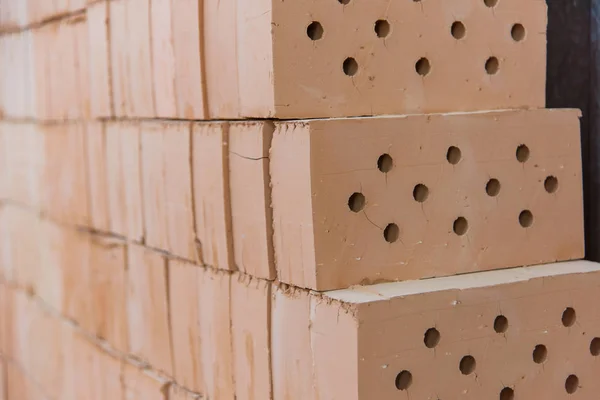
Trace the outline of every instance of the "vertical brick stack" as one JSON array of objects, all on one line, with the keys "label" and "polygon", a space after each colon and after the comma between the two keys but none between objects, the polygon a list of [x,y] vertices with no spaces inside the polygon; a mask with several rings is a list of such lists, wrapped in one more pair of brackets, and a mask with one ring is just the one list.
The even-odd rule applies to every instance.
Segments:
[{"label": "vertical brick stack", "polygon": [[366,399],[592,398],[600,388],[595,378],[600,350],[600,318],[592,306],[600,293],[600,266],[577,260],[583,257],[583,220],[578,110],[544,110],[546,8],[544,2],[529,0],[328,0],[318,1],[238,0],[0,0],[0,400],[115,399],[121,400]]}]

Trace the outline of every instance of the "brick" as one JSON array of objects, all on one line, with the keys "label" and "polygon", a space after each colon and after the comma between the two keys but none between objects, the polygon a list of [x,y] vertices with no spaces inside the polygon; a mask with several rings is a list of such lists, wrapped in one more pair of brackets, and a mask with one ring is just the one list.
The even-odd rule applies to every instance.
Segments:
[{"label": "brick", "polygon": [[281,282],[318,290],[339,289],[355,284],[429,277],[581,258],[584,254],[580,148],[578,112],[573,110],[531,110],[441,115],[327,120],[283,123],[275,130],[270,157],[272,191],[275,261]]},{"label": "brick", "polygon": [[228,162],[228,125],[223,123],[193,123],[192,128],[193,193],[195,205],[195,226],[197,238],[200,242],[203,262],[216,268],[225,269],[233,269],[233,251],[231,237],[231,212],[229,191]]},{"label": "brick", "polygon": [[1,358],[0,359],[0,400],[8,400],[6,396],[7,396],[7,382],[6,380],[7,376],[7,372],[6,361],[3,357]]},{"label": "brick", "polygon": [[140,130],[139,125],[132,123],[118,123],[107,123],[105,133],[107,161],[108,197],[108,204],[110,224],[110,231],[127,237],[133,240],[141,240],[144,234],[143,213],[141,181]]},{"label": "brick", "polygon": [[89,200],[90,226],[98,230],[108,232],[110,229],[110,219],[108,195],[110,189],[108,186],[108,153],[105,124],[101,122],[89,122],[87,125],[87,131],[85,137],[86,150],[85,155],[88,185],[89,189]]},{"label": "brick", "polygon": [[87,19],[89,59],[89,69],[90,111],[90,115],[95,118],[113,116],[112,92],[109,59],[110,52],[109,43],[109,9],[111,2],[105,1],[101,1],[90,5],[87,10]]},{"label": "brick", "polygon": [[35,77],[33,74],[34,55],[32,50],[33,44],[33,34],[30,32],[19,33],[4,35],[0,38],[0,54],[2,57],[2,64],[0,68],[2,75],[0,79],[0,116],[8,116],[19,118],[32,117],[34,113],[34,95],[38,90],[35,86]]},{"label": "brick", "polygon": [[[207,89],[208,117],[212,119],[227,118],[234,118],[239,116],[238,75],[238,66],[236,53],[237,37],[237,25],[236,16],[237,0],[204,0],[204,24],[203,28],[205,71]],[[246,68],[245,64],[240,64],[241,68]]]},{"label": "brick", "polygon": [[142,169],[144,205],[144,217],[146,228],[146,243],[150,246],[160,248],[187,259],[195,260],[197,256],[195,240],[192,191],[191,164],[191,139],[189,123],[173,123],[151,122],[141,124]]},{"label": "brick", "polygon": [[273,263],[273,245],[272,240],[273,234],[269,174],[269,152],[274,126],[270,123],[235,123],[230,125],[229,138],[229,175],[233,247],[235,264],[239,269],[252,276],[267,279],[275,279],[275,267]]},{"label": "brick", "polygon": [[[123,36],[117,38],[111,37],[111,45],[117,40],[122,40],[127,37],[127,51],[129,67],[128,74],[128,78],[131,101],[128,108],[127,116],[144,117],[150,118],[156,116],[155,103],[155,96],[152,85],[152,60],[151,56],[152,52],[150,44],[151,33],[150,28],[150,1],[146,0],[126,0],[127,31],[123,32]],[[111,35],[115,33],[111,31]]]},{"label": "brick", "polygon": [[166,118],[175,118],[177,115],[177,98],[175,90],[175,73],[176,69],[175,64],[172,23],[179,23],[172,19],[172,0],[152,0],[150,12],[151,22],[152,38],[151,42],[152,46],[153,91],[156,103],[156,116]]},{"label": "brick", "polygon": [[231,290],[231,326],[233,343],[235,388],[237,399],[272,399],[271,380],[270,341],[270,320],[271,286],[268,282],[237,274],[232,277]]},{"label": "brick", "polygon": [[199,299],[201,295],[199,291],[199,274],[204,272],[200,267],[178,260],[169,260],[168,264],[169,284],[169,292],[170,296],[169,307],[171,319],[171,332],[173,344],[173,375],[176,382],[188,389],[195,391],[202,392],[204,388],[203,384],[204,368],[201,357],[202,345],[211,345],[200,338],[200,326]]},{"label": "brick", "polygon": [[202,58],[204,43],[201,37],[203,30],[203,22],[200,17],[203,13],[203,3],[196,0],[172,0],[171,6],[172,20],[178,23],[172,23],[173,35],[173,47],[175,62],[175,90],[177,97],[177,118],[184,119],[206,119],[206,91]]},{"label": "brick", "polygon": [[293,394],[301,393],[308,398],[314,394],[313,381],[313,376],[304,372],[311,371],[312,367],[311,347],[309,326],[310,320],[310,307],[311,297],[308,292],[291,288],[276,287],[272,289],[271,326],[272,370],[273,400],[292,398]]},{"label": "brick", "polygon": [[128,345],[127,294],[126,245],[119,240],[107,237],[92,235],[90,239],[91,243],[90,256],[90,288],[93,320],[94,324],[90,332],[96,336],[105,340],[114,348],[123,353],[127,353]]},{"label": "brick", "polygon": [[[545,86],[547,5],[542,2],[525,3],[514,0],[499,2],[490,8],[480,0],[470,0],[458,3],[438,1],[426,5],[419,2],[402,2],[391,4],[386,0],[363,2],[284,2],[272,0],[262,0],[252,3],[238,1],[238,65],[245,67],[239,71],[240,96],[243,116],[253,117],[300,118],[486,110],[492,109],[539,108],[544,106]],[[457,22],[462,24],[462,37],[455,27]]]},{"label": "brick", "polygon": [[40,134],[44,149],[44,163],[42,181],[42,196],[43,210],[48,212],[52,216],[64,222],[87,226],[89,222],[89,205],[85,153],[85,123],[74,123],[63,125],[49,125],[41,129]]},{"label": "brick", "polygon": [[233,358],[230,303],[231,293],[231,276],[225,272],[207,269],[199,271],[199,282],[198,286],[200,323],[200,349],[203,374],[203,393],[209,398],[232,400],[240,393],[234,394]]},{"label": "brick", "polygon": [[[565,389],[575,390],[578,397],[587,398],[598,389],[594,377],[598,370],[596,338],[600,331],[600,321],[591,306],[599,295],[600,269],[597,264],[581,261],[505,270],[481,272],[460,276],[358,287],[311,296],[310,325],[306,324],[304,337],[309,337],[311,368],[303,371],[303,376],[312,376],[315,392],[303,398],[391,399],[400,397],[421,398],[511,398],[500,395],[514,390],[514,397],[568,397]],[[566,380],[571,374],[579,378],[579,385],[571,385]],[[274,359],[287,357],[286,353],[279,353],[274,346]],[[545,353],[537,346],[545,346]]]},{"label": "brick", "polygon": [[[66,389],[63,374],[65,367],[64,351],[69,342],[69,328],[61,321],[51,314],[36,301],[21,291],[10,290],[6,292],[7,298],[6,321],[8,329],[6,339],[7,357],[27,374],[27,383],[16,389],[17,393],[21,390],[27,393],[31,388],[31,382],[36,382],[36,392],[45,394],[47,398],[54,399],[61,398]],[[9,378],[9,394],[11,391],[12,378]],[[12,398],[28,398],[8,396]]]},{"label": "brick", "polygon": [[128,400],[168,400],[168,381],[153,374],[149,371],[140,369],[137,367],[132,365],[126,364],[124,369],[123,382],[124,398]]},{"label": "brick", "polygon": [[67,22],[72,25],[71,34],[74,42],[75,62],[74,66],[76,75],[76,97],[75,95],[78,119],[88,119],[91,115],[92,94],[91,89],[92,84],[91,79],[91,64],[90,66],[91,53],[95,42],[90,42],[89,37],[88,18],[87,13],[82,15],[72,18]]},{"label": "brick", "polygon": [[[130,87],[131,83],[129,79],[128,39],[123,39],[127,30],[127,0],[122,1],[113,1],[109,2],[109,19],[108,36],[110,56],[110,77],[111,81],[114,106],[114,115],[118,117],[131,116],[132,93]],[[133,68],[134,71],[138,71],[138,68]]]},{"label": "brick", "polygon": [[62,398],[66,400],[88,399],[90,400],[123,399],[123,392],[121,382],[123,365],[119,359],[112,356],[79,334],[74,334],[72,342],[68,344],[72,349],[68,363],[68,367],[65,373],[65,377],[68,387],[68,391]]},{"label": "brick", "polygon": [[161,254],[146,249],[140,246],[130,245],[128,249],[128,278],[127,307],[130,353],[146,361],[156,370],[172,375],[172,363],[171,340],[169,326],[168,294],[166,260]]},{"label": "brick", "polygon": [[0,269],[3,280],[17,285],[28,290],[34,290],[39,275],[38,270],[42,264],[41,253],[42,244],[45,239],[40,221],[37,215],[23,208],[3,204],[0,208],[0,242]]}]

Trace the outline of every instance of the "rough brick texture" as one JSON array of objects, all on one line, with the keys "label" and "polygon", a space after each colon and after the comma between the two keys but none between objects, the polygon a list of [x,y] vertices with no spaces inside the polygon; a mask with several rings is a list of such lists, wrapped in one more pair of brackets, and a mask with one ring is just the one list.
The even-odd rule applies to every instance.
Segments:
[{"label": "rough brick texture", "polygon": [[302,118],[478,110],[544,106],[545,91],[546,37],[547,10],[545,2],[512,0],[498,1],[467,0],[454,2],[440,0],[391,2],[387,0],[367,1],[284,2],[276,0],[238,1],[238,56],[241,115],[286,118]]},{"label": "rough brick texture", "polygon": [[581,167],[578,111],[570,110],[532,110],[354,119],[318,120],[281,123],[276,129],[270,154],[275,258],[279,280],[290,284],[320,290],[344,288],[354,284],[429,277],[579,258],[583,257],[583,225]]},{"label": "rough brick texture", "polygon": [[[289,294],[287,313],[301,311],[293,321],[284,313],[274,313],[273,325],[288,324],[297,348],[305,346],[304,356],[311,361],[301,363],[293,362],[301,353],[276,346],[273,350],[274,365],[288,370],[279,371],[281,389],[275,391],[275,399],[285,399],[285,393],[298,393],[299,387],[305,399],[342,398],[346,399],[449,398],[498,398],[503,399],[545,397],[560,398],[591,398],[598,389],[597,383],[600,321],[593,306],[599,297],[600,271],[598,264],[578,261],[525,268],[483,272],[460,276],[418,281],[381,284],[310,295],[310,318],[306,321],[305,298]],[[296,310],[294,303],[305,304]]]}]

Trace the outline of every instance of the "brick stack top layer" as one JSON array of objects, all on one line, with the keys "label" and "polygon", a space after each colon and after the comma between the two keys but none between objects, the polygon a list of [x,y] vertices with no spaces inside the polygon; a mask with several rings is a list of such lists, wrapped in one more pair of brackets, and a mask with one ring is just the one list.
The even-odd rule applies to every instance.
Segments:
[{"label": "brick stack top layer", "polygon": [[68,3],[48,10],[35,2],[4,6],[0,19],[0,52],[3,58],[0,98],[0,112],[12,118],[59,120],[105,117],[203,119],[275,118],[285,119],[486,110],[544,107],[545,87],[547,9],[544,1],[494,0],[399,0],[369,0],[286,1],[274,0],[123,0]]}]

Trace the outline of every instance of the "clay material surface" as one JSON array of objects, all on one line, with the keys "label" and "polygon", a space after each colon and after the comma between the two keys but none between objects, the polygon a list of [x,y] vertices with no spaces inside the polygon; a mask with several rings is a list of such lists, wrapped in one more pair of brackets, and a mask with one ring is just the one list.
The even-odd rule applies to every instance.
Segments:
[{"label": "clay material surface", "polygon": [[238,1],[238,58],[242,115],[249,117],[301,118],[462,111],[530,107],[543,107],[545,92],[547,10],[545,2],[512,0],[496,1],[473,0],[373,1],[346,0],[321,2],[262,0],[253,2]]},{"label": "clay material surface", "polygon": [[[274,364],[289,369],[281,372],[291,381],[283,383],[289,388],[304,387],[303,399],[343,398],[348,399],[469,399],[492,398],[508,399],[549,397],[554,399],[593,398],[598,389],[597,379],[600,336],[600,321],[595,310],[600,284],[600,266],[586,261],[577,261],[524,268],[474,273],[460,276],[374,285],[310,295],[310,320],[302,320],[307,312],[300,312],[294,326],[296,347],[305,346],[310,362],[292,363],[299,353],[273,346]],[[288,303],[306,304],[305,298],[290,292],[279,295],[288,297]],[[273,325],[285,324],[285,314],[274,314]],[[314,390],[302,383],[309,376]],[[286,399],[277,390],[275,398]]]},{"label": "clay material surface", "polygon": [[275,260],[281,282],[319,290],[342,288],[361,283],[422,278],[580,258],[583,254],[583,229],[581,167],[578,110],[531,110],[492,112],[287,122],[277,125],[270,154]]},{"label": "clay material surface", "polygon": [[275,267],[273,261],[273,238],[268,154],[274,128],[273,123],[250,122],[252,123],[231,123],[229,129],[229,182],[230,188],[232,233],[234,256],[234,260],[237,268],[252,276],[267,279],[275,279]]},{"label": "clay material surface", "polygon": [[229,192],[228,138],[229,134],[229,126],[225,123],[195,123],[192,127],[193,188],[194,192],[196,232],[202,254],[201,259],[205,264],[222,269],[233,269],[233,247],[231,239],[231,210]]}]

